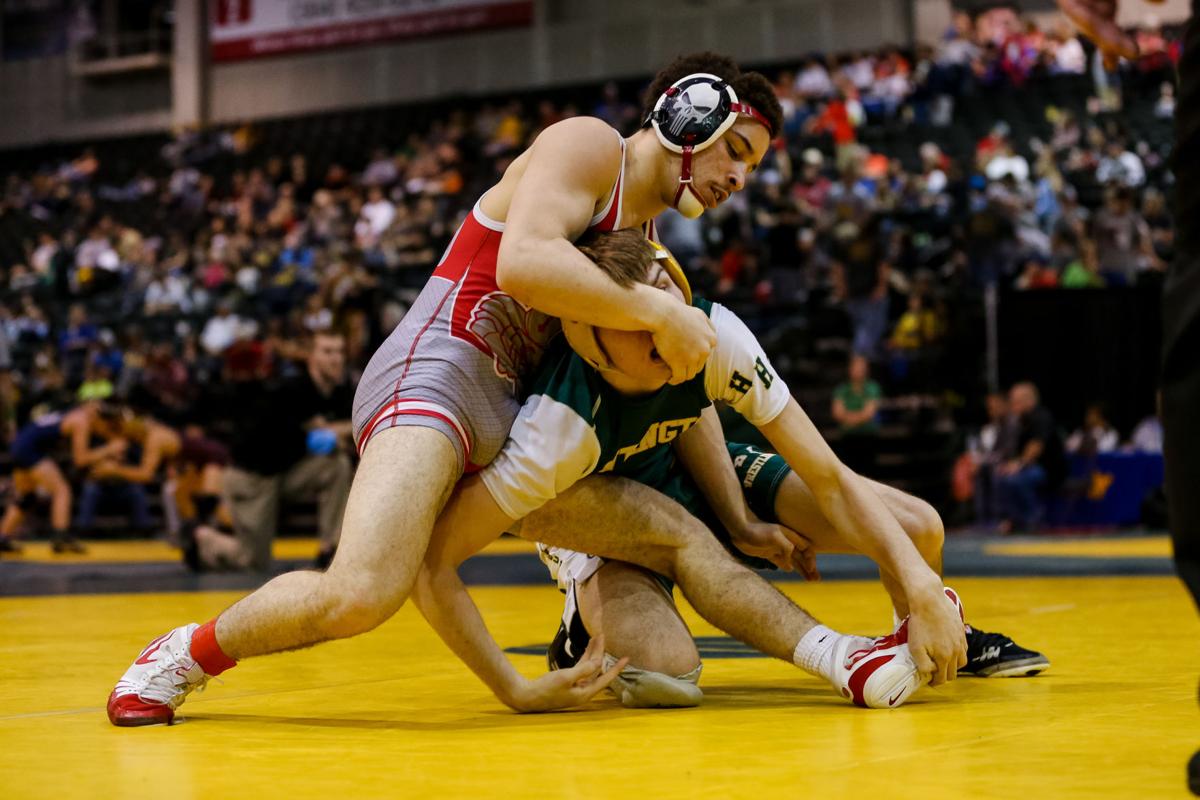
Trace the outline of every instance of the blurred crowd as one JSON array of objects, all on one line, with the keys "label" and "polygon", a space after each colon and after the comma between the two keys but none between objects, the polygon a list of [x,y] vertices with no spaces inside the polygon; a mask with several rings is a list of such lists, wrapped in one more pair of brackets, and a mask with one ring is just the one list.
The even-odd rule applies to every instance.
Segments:
[{"label": "blurred crowd", "polygon": [[[706,293],[733,306],[759,331],[796,318],[845,330],[854,354],[885,372],[889,385],[928,387],[930,357],[944,357],[962,317],[989,285],[1019,290],[1127,286],[1154,280],[1172,254],[1165,148],[1134,138],[1119,112],[1124,85],[1153,86],[1164,118],[1173,110],[1173,68],[1179,44],[1150,26],[1140,33],[1144,58],[1109,73],[1066,27],[1044,31],[1010,13],[957,18],[939,45],[906,52],[893,48],[809,60],[773,73],[787,125],[748,189],[694,222],[669,212],[660,220],[661,235]],[[211,131],[182,131],[116,180],[100,144],[72,158],[4,176],[0,209],[29,231],[22,259],[0,264],[0,431],[7,442],[42,415],[84,403],[131,402],[136,412],[182,432],[191,426],[231,445],[239,429],[237,405],[210,400],[215,387],[236,385],[239,375],[272,387],[310,375],[314,340],[335,331],[344,353],[335,384],[351,386],[374,347],[402,316],[472,203],[543,128],[573,114],[594,114],[628,134],[640,124],[631,89],[609,83],[589,102],[561,102],[542,97],[456,109],[374,150],[340,161],[306,149],[282,150],[253,124]],[[1080,111],[1048,106],[1036,137],[1018,136],[1006,120],[995,119],[969,152],[951,152],[943,132],[963,129],[956,109],[981,91],[1070,80]],[[872,422],[847,394],[835,403],[834,420],[855,428]],[[293,426],[297,437],[328,426],[327,415],[315,414]],[[333,446],[348,457],[352,449],[343,430]]]}]

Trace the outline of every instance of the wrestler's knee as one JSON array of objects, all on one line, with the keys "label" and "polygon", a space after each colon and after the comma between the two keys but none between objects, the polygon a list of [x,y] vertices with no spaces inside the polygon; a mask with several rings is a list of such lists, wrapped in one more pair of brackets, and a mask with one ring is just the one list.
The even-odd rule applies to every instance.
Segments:
[{"label": "wrestler's knee", "polygon": [[318,618],[317,622],[325,639],[346,638],[362,634],[374,629],[393,616],[403,604],[407,594],[379,576],[363,575],[351,580],[341,573],[325,572],[318,587]]},{"label": "wrestler's knee", "polygon": [[928,503],[918,498],[909,496],[905,527],[916,548],[923,556],[932,557],[941,553],[944,543],[945,534],[942,519],[935,509]]}]

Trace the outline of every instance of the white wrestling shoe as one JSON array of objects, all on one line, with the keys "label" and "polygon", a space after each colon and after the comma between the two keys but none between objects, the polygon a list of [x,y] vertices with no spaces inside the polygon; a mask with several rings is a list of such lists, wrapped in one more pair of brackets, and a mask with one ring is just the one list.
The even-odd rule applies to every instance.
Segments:
[{"label": "white wrestling shoe", "polygon": [[[860,707],[875,708],[894,708],[903,704],[924,682],[912,658],[906,641],[901,641],[896,633],[872,640],[863,637],[845,636],[837,643],[834,655],[837,673],[836,687],[842,695]],[[906,626],[901,627],[906,634]]]},{"label": "white wrestling shoe", "polygon": [[203,670],[190,654],[190,646],[193,634],[199,626],[193,623],[175,629],[153,640],[143,651],[118,682],[108,700],[107,711],[111,724],[118,726],[137,726],[172,723],[177,708],[191,691],[202,688],[208,679]]}]

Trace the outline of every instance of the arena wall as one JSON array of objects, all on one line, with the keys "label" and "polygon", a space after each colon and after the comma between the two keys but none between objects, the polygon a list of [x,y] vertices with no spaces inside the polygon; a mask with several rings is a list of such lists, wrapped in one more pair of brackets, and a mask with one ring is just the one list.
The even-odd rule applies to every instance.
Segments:
[{"label": "arena wall", "polygon": [[675,54],[702,48],[722,50],[745,62],[762,63],[792,59],[814,51],[836,51],[911,41],[909,0],[764,0],[750,5],[736,0],[668,0],[652,3],[631,0],[585,3],[566,0],[535,0],[535,23],[530,27],[218,64],[206,71],[203,0],[177,0],[174,71],[100,79],[75,76],[70,56],[0,63],[0,147],[144,132],[207,120],[218,123],[401,102],[460,94],[485,94],[648,74]]}]

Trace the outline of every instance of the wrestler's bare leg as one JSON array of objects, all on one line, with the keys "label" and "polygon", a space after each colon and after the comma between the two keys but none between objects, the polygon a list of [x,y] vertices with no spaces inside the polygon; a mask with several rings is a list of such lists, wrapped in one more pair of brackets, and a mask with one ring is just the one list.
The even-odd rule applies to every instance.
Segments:
[{"label": "wrestler's bare leg", "polygon": [[603,634],[607,651],[615,656],[629,657],[631,666],[644,670],[675,676],[691,673],[700,665],[700,658],[691,634],[675,606],[672,598],[649,570],[619,561],[607,561],[592,576],[576,585],[576,596],[584,626],[591,635]]},{"label": "wrestler's bare leg", "polygon": [[[855,552],[842,538],[821,511],[809,487],[793,471],[785,477],[776,496],[775,509],[778,521],[812,541],[816,552],[845,553]],[[927,564],[941,576],[942,570],[942,550],[944,539],[944,528],[940,517],[931,505],[916,497],[875,481],[864,479],[872,487],[903,529]],[[887,572],[881,570],[881,580],[891,598],[898,617],[903,618],[909,614],[908,601],[899,582]]]},{"label": "wrestler's bare leg", "polygon": [[675,581],[694,608],[709,622],[765,653],[790,662],[800,638],[819,623],[763,579],[731,557],[704,524],[671,499],[646,486],[624,479],[595,476],[585,479],[524,519],[519,533],[523,538],[644,566]]},{"label": "wrestler's bare leg", "polygon": [[63,534],[69,529],[72,498],[71,487],[59,467],[51,459],[44,459],[31,470],[35,483],[49,494],[51,499],[51,525],[56,534]]},{"label": "wrestler's bare leg", "polygon": [[416,426],[400,426],[379,431],[369,442],[353,482],[343,522],[341,543],[327,572],[299,571],[280,575],[218,616],[216,637],[224,653],[235,659],[284,651],[368,632],[392,616],[409,596],[438,515],[460,475],[457,452],[447,437],[437,430]]},{"label": "wrestler's bare leg", "polygon": [[0,537],[9,540],[15,539],[21,524],[24,520],[25,514],[20,505],[19,499],[36,489],[36,481],[32,474],[31,470],[21,469],[14,469],[12,475],[13,500],[9,504],[2,519],[0,519]]}]

